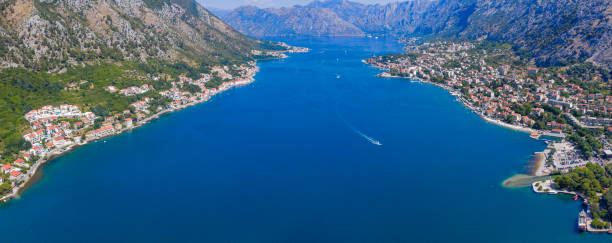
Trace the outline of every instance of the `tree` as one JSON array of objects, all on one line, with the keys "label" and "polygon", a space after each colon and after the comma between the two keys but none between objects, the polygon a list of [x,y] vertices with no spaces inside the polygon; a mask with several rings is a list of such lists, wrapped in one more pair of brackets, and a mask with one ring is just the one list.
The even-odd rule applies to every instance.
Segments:
[{"label": "tree", "polygon": [[201,92],[201,88],[198,86],[193,84],[189,84],[187,83],[183,85],[181,89],[189,92],[193,94],[200,92]]},{"label": "tree", "polygon": [[596,218],[591,222],[591,226],[598,229],[601,229],[609,227],[610,223],[606,222],[603,222],[600,218]]},{"label": "tree", "polygon": [[20,134],[20,133],[16,131],[14,132],[13,132],[8,136],[0,140],[5,144],[8,154],[9,153],[16,153],[21,150],[26,150],[30,148],[31,146],[30,142],[26,141]]},{"label": "tree", "polygon": [[12,190],[12,186],[8,183],[4,182],[6,183],[1,184],[0,187],[0,195],[4,195],[10,193]]}]

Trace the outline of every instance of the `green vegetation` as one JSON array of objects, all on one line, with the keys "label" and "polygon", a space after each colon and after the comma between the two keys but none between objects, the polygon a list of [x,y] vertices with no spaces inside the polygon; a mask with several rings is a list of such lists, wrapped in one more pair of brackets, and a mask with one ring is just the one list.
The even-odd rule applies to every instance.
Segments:
[{"label": "green vegetation", "polygon": [[591,226],[598,229],[602,229],[610,227],[611,224],[609,222],[605,222],[603,221],[599,218],[592,219]]},{"label": "green vegetation", "polygon": [[193,84],[185,83],[181,88],[181,90],[190,92],[190,93],[194,94],[200,92],[201,92],[201,88],[198,86]]},{"label": "green vegetation", "polygon": [[12,187],[10,183],[5,182],[5,183],[0,184],[0,195],[4,195],[12,191]]},{"label": "green vegetation", "polygon": [[597,216],[608,220],[608,221],[612,221],[612,190],[607,190],[603,195],[601,199],[597,204],[599,206],[595,207],[592,207],[595,209],[593,213],[597,213]]},{"label": "green vegetation", "polygon": [[[591,211],[595,220],[592,221],[592,226],[596,228],[605,228],[610,227],[610,223],[601,220],[604,219],[611,222],[612,218],[612,190],[607,189],[611,186],[612,180],[611,176],[612,172],[612,164],[605,167],[589,163],[585,167],[572,169],[569,173],[552,176],[556,187],[580,193],[586,196],[590,204]],[[600,196],[602,192],[604,196]]]},{"label": "green vegetation", "polygon": [[568,81],[569,81],[583,88],[586,94],[591,94],[600,93],[604,95],[610,95],[610,81],[612,74],[611,72],[601,67],[596,66],[589,62],[584,63],[570,66],[565,71]]},{"label": "green vegetation", "polygon": [[[0,71],[0,154],[7,155],[14,154],[20,150],[29,149],[30,144],[25,141],[22,136],[29,130],[29,125],[23,116],[29,111],[47,105],[75,104],[83,111],[91,111],[100,116],[105,116],[128,109],[130,104],[137,101],[145,96],[156,98],[155,105],[164,106],[170,102],[166,99],[162,99],[156,92],[150,92],[137,96],[124,96],[117,93],[112,94],[103,88],[112,85],[121,89],[136,85],[141,85],[145,83],[152,84],[156,90],[167,89],[171,87],[169,79],[162,78],[157,81],[150,80],[148,75],[166,75],[173,79],[180,75],[199,76],[199,71],[204,71],[210,64],[204,64],[194,67],[181,63],[169,63],[157,60],[151,60],[150,62],[142,63],[123,62],[119,65],[107,63],[68,68],[66,72],[61,74],[50,74],[46,72],[36,72],[23,68],[10,68]],[[188,86],[185,88],[190,91],[196,91],[200,88]],[[213,83],[221,82],[217,80]]]},{"label": "green vegetation", "polygon": [[261,40],[260,43],[260,48],[265,50],[278,51],[284,51],[288,50],[288,48],[280,45],[278,43],[270,41],[265,40]]},{"label": "green vegetation", "polygon": [[555,185],[558,188],[566,189],[580,193],[584,195],[593,201],[597,201],[597,193],[602,193],[604,189],[610,187],[611,183],[610,172],[612,172],[612,165],[607,166],[605,169],[601,166],[589,163],[585,167],[581,167],[570,170],[568,174],[558,175],[553,177]]},{"label": "green vegetation", "polygon": [[582,152],[584,156],[589,157],[595,152],[603,148],[603,144],[595,137],[601,135],[602,131],[596,130],[592,130],[580,128],[576,128],[576,131],[570,135],[567,139],[571,141],[577,145],[578,149]]},{"label": "green vegetation", "polygon": [[205,86],[209,89],[212,88],[216,88],[220,86],[223,82],[224,81],[215,74],[213,74],[210,81],[207,82]]},{"label": "green vegetation", "polygon": [[[406,48],[411,54],[377,56],[371,60],[376,66],[390,70],[391,74],[398,76],[407,75],[400,72],[403,68],[415,65],[421,70],[415,76],[432,82],[446,84],[452,91],[461,93],[466,102],[479,108],[492,118],[526,127],[530,126],[540,131],[545,131],[560,127],[567,138],[583,156],[588,161],[604,148],[603,139],[612,137],[612,130],[596,129],[585,129],[578,127],[567,117],[565,112],[571,112],[575,117],[592,116],[600,118],[612,117],[612,115],[605,113],[608,96],[612,94],[611,82],[612,72],[604,67],[597,66],[584,60],[567,64],[572,60],[560,60],[552,64],[561,66],[533,67],[534,60],[526,49],[514,49],[511,45],[493,41],[457,42],[444,40],[437,42],[431,42],[426,45],[410,45]],[[591,224],[596,228],[608,228],[612,219],[612,171],[612,164],[604,167],[589,162],[585,167],[572,169],[566,174],[557,170],[550,174],[557,188],[575,192],[585,196],[595,219]],[[524,175],[516,175],[504,181],[503,186],[530,186],[534,177]],[[564,18],[559,28],[566,28],[575,20],[571,13]],[[555,149],[552,148],[546,162],[546,166],[552,166]],[[535,189],[547,191],[544,186],[536,183]],[[576,106],[572,106],[554,100],[569,102]],[[535,36],[543,41],[552,41]],[[549,122],[559,123],[548,126]],[[565,99],[553,97],[559,95]]]}]

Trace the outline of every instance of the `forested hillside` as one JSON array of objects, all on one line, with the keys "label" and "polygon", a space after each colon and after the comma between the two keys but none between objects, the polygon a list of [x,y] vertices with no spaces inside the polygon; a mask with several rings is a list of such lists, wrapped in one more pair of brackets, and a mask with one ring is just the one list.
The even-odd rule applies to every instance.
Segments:
[{"label": "forested hillside", "polygon": [[251,52],[259,49],[276,48],[276,44],[260,41],[244,36],[191,0],[0,0],[0,111],[0,153],[7,155],[28,147],[22,136],[29,127],[23,116],[26,112],[47,105],[71,104],[79,106],[82,111],[93,111],[102,117],[111,112],[121,112],[141,97],[113,94],[103,89],[108,86],[127,87],[147,83],[159,88],[169,88],[169,82],[181,74],[196,78],[202,73],[208,72],[213,65],[241,64],[253,59]]}]

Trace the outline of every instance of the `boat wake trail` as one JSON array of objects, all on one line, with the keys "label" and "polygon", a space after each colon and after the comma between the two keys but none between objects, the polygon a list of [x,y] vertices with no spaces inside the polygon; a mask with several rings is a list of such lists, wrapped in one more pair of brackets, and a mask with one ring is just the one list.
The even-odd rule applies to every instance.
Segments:
[{"label": "boat wake trail", "polygon": [[382,146],[382,144],[377,140],[373,138],[368,136],[360,131],[353,127],[352,126],[352,130],[356,132],[359,135],[364,138],[371,143],[375,145]]},{"label": "boat wake trail", "polygon": [[356,128],[347,121],[338,113],[337,114],[346,125],[354,132],[365,139],[369,142],[373,144],[378,146],[382,146],[382,143],[379,141],[365,134]]}]

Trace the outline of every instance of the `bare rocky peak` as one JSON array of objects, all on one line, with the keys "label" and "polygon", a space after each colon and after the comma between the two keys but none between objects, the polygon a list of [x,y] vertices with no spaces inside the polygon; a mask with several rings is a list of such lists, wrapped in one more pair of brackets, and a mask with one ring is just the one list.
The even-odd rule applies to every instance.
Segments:
[{"label": "bare rocky peak", "polygon": [[58,70],[65,66],[102,59],[144,61],[150,58],[157,58],[189,62],[203,58],[215,59],[247,55],[256,46],[257,42],[240,34],[191,0],[28,0],[2,0],[0,4],[0,40],[6,44],[6,51],[0,52],[0,60],[3,67],[22,66],[39,70]]}]

